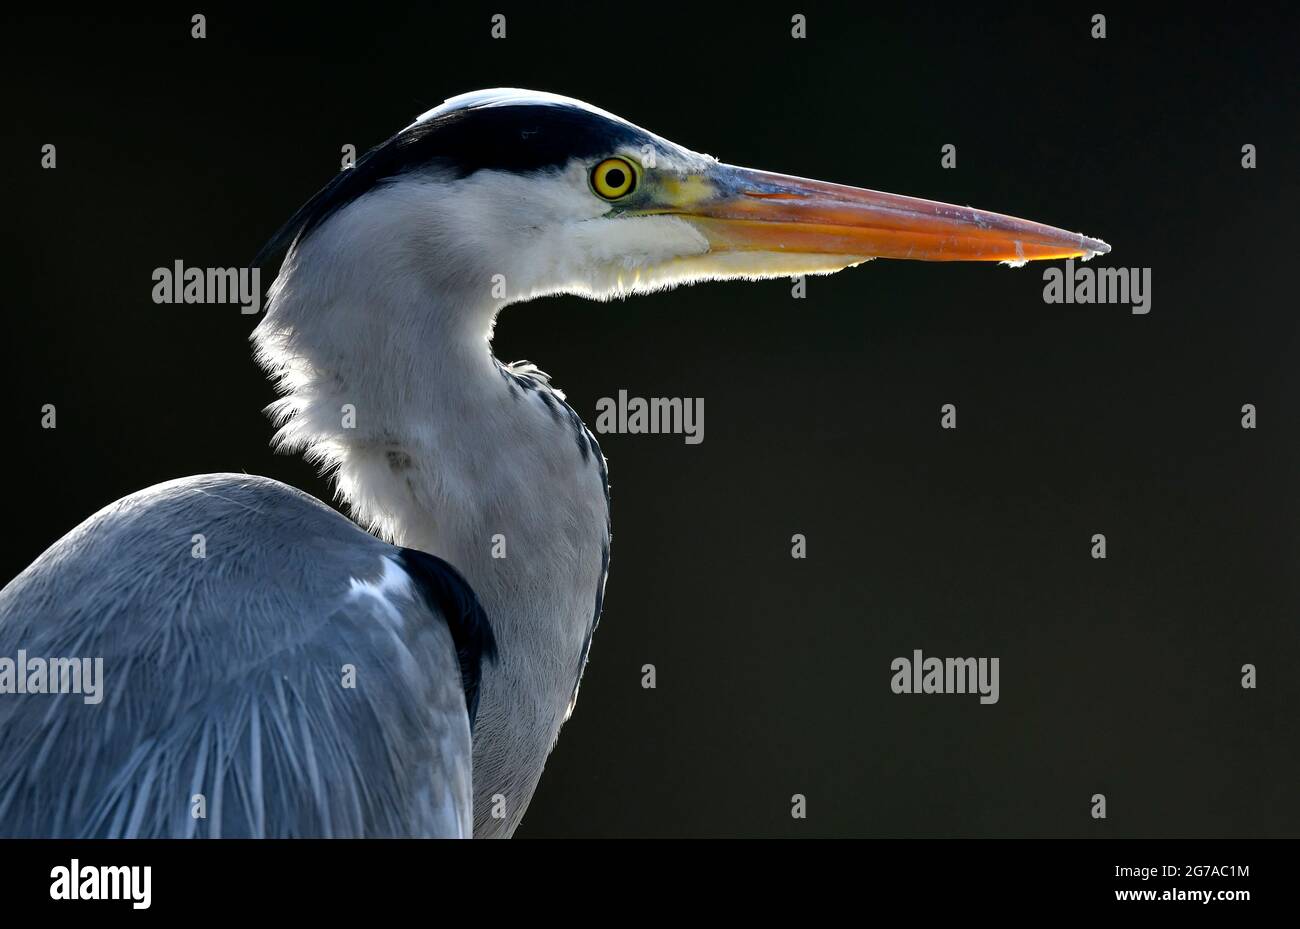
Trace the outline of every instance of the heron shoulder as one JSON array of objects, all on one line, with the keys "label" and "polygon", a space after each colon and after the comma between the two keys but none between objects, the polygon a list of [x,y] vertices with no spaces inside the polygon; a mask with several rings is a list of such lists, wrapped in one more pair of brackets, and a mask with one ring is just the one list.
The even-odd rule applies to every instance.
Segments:
[{"label": "heron shoulder", "polygon": [[[0,655],[101,656],[104,670],[102,704],[36,696],[0,701],[0,819],[10,835],[193,835],[198,827],[186,805],[195,785],[216,806],[202,829],[214,835],[456,835],[472,828],[469,709],[477,700],[477,656],[491,653],[495,640],[477,599],[455,569],[433,556],[395,548],[364,532],[318,500],[270,479],[228,474],[199,476],[152,487],[113,503],[70,532],[0,593]],[[50,790],[51,770],[86,772],[78,789]]]},{"label": "heron shoulder", "polygon": [[[470,585],[454,567],[435,556],[383,542],[313,496],[275,480],[254,475],[216,473],[179,479],[148,487],[106,506],[56,542],[0,595],[0,617],[17,627],[36,623],[56,609],[84,614],[90,623],[105,622],[117,613],[129,613],[135,629],[118,629],[123,634],[151,635],[154,622],[194,622],[194,607],[219,601],[224,612],[211,618],[234,633],[245,623],[254,628],[238,634],[242,640],[273,647],[277,635],[292,635],[294,625],[332,612],[334,604],[392,566],[407,576],[406,602],[386,604],[421,622],[445,622],[455,644],[472,725],[481,659],[495,657],[495,640],[487,617]],[[400,592],[389,588],[383,594],[396,597]]]}]

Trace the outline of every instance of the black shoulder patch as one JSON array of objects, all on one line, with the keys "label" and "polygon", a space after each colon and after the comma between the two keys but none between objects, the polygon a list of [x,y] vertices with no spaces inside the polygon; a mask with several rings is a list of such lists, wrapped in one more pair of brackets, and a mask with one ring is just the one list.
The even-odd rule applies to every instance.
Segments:
[{"label": "black shoulder patch", "polygon": [[447,623],[457,650],[471,733],[474,729],[479,699],[482,659],[486,658],[494,664],[497,659],[497,645],[488,618],[473,589],[460,573],[445,560],[415,549],[399,548],[398,562],[420,590],[429,608],[443,617]]},{"label": "black shoulder patch", "polygon": [[383,182],[423,168],[438,168],[459,179],[486,168],[521,173],[562,166],[575,158],[595,158],[612,153],[627,143],[639,148],[654,138],[643,130],[579,107],[542,103],[521,103],[512,105],[455,109],[410,126],[364,154],[352,168],[344,169],[292,216],[253,260],[258,267],[306,236],[332,215]]}]

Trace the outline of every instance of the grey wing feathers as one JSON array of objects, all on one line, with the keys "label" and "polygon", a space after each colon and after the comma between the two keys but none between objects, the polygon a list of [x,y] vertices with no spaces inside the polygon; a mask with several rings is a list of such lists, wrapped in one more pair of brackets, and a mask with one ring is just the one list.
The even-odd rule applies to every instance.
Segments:
[{"label": "grey wing feathers", "polygon": [[65,536],[0,593],[0,656],[103,657],[102,703],[67,694],[0,694],[0,834],[12,836],[454,836],[472,833],[470,725],[457,646],[447,622],[430,608],[401,566],[400,550],[373,538],[318,501],[279,483],[243,475],[211,475],[160,485],[114,503]]}]

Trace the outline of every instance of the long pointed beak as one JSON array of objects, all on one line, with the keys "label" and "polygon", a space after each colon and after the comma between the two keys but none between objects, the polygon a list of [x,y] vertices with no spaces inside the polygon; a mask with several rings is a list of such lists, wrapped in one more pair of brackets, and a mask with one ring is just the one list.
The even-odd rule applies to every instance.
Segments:
[{"label": "long pointed beak", "polygon": [[682,216],[705,235],[713,252],[756,252],[907,259],[933,261],[1004,261],[1018,264],[1028,260],[1084,257],[1108,253],[1111,247],[1103,241],[1042,224],[962,206],[720,164],[716,170],[667,192],[674,204],[658,211]]}]

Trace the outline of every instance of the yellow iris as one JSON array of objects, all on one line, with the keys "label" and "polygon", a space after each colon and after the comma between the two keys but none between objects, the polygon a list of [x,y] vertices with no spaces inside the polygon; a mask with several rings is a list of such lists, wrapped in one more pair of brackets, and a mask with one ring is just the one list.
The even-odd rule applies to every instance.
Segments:
[{"label": "yellow iris", "polygon": [[591,177],[592,186],[596,193],[606,199],[613,200],[626,195],[632,191],[636,183],[636,173],[631,164],[624,158],[607,158],[601,162],[592,170]]}]

